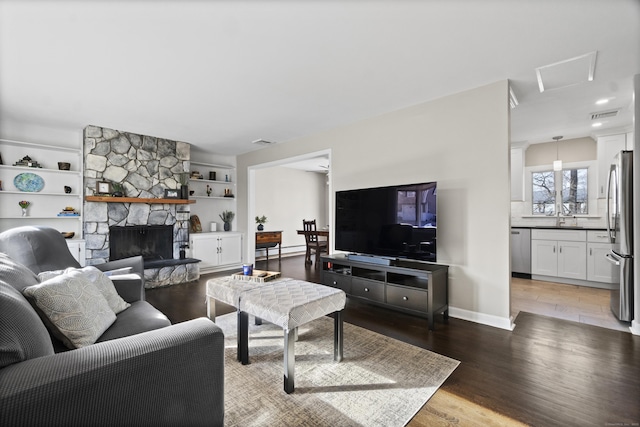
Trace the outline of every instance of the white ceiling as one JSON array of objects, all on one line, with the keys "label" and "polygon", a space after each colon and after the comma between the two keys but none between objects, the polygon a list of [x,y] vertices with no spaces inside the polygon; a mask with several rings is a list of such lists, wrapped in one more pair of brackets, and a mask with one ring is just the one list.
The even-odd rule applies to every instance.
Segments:
[{"label": "white ceiling", "polygon": [[[549,142],[554,135],[563,135],[566,139],[594,134],[589,116],[592,112],[620,108],[618,116],[605,122],[598,132],[607,133],[632,128],[632,75],[640,73],[640,0],[515,0],[259,1],[184,0],[72,1],[0,0],[0,137],[9,138],[31,127],[71,133],[91,124],[192,143],[203,151],[235,156],[261,147],[250,142],[260,138],[279,143],[508,78],[519,103],[511,115],[512,142]],[[595,80],[540,93],[534,69],[596,51]],[[595,106],[596,99],[609,98],[607,106]]]}]

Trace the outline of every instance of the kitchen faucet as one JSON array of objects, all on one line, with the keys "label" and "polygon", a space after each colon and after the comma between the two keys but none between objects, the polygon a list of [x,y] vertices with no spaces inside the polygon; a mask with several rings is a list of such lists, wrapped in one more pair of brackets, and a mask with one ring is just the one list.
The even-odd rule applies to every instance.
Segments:
[{"label": "kitchen faucet", "polygon": [[556,215],[556,227],[560,227],[564,225],[566,221],[563,217],[560,216],[560,210],[557,210]]}]

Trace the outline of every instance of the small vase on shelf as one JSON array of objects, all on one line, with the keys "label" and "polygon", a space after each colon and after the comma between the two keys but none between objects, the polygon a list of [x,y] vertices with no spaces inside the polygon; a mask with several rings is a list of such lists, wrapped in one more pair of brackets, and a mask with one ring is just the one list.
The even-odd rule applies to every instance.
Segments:
[{"label": "small vase on shelf", "polygon": [[19,201],[18,204],[20,207],[22,211],[22,215],[23,217],[27,217],[28,215],[27,208],[30,206],[31,202],[22,200],[24,201]]},{"label": "small vase on shelf", "polygon": [[224,231],[230,231],[231,229],[231,223],[227,222],[224,222]]}]

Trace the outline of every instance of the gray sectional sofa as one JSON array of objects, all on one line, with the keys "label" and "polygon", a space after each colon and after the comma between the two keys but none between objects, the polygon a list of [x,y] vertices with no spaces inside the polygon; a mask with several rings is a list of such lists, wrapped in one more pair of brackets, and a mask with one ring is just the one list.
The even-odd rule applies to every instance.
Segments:
[{"label": "gray sectional sofa", "polygon": [[[174,325],[159,311],[145,301],[141,257],[99,265],[102,271],[129,269],[134,273],[112,276],[107,280],[120,304],[119,312],[110,311],[111,301],[100,294],[103,290],[90,282],[70,253],[62,236],[56,230],[45,227],[21,227],[0,233],[0,426],[104,426],[224,425],[224,335],[210,319],[202,318]],[[73,314],[67,319],[49,307],[57,303],[58,294],[40,293],[51,282],[64,292],[72,288],[70,301],[89,308],[77,322]],[[79,325],[96,335],[90,342],[59,340],[60,331],[72,330]],[[69,269],[55,273],[51,279],[45,279],[49,271]],[[98,272],[102,281],[107,277]]]}]

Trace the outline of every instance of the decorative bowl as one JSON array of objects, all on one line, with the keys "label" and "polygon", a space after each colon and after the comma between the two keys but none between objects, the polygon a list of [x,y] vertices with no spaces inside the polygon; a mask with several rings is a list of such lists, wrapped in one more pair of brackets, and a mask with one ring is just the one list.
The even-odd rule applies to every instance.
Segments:
[{"label": "decorative bowl", "polygon": [[61,232],[62,236],[67,239],[74,237],[75,233],[76,232]]}]

